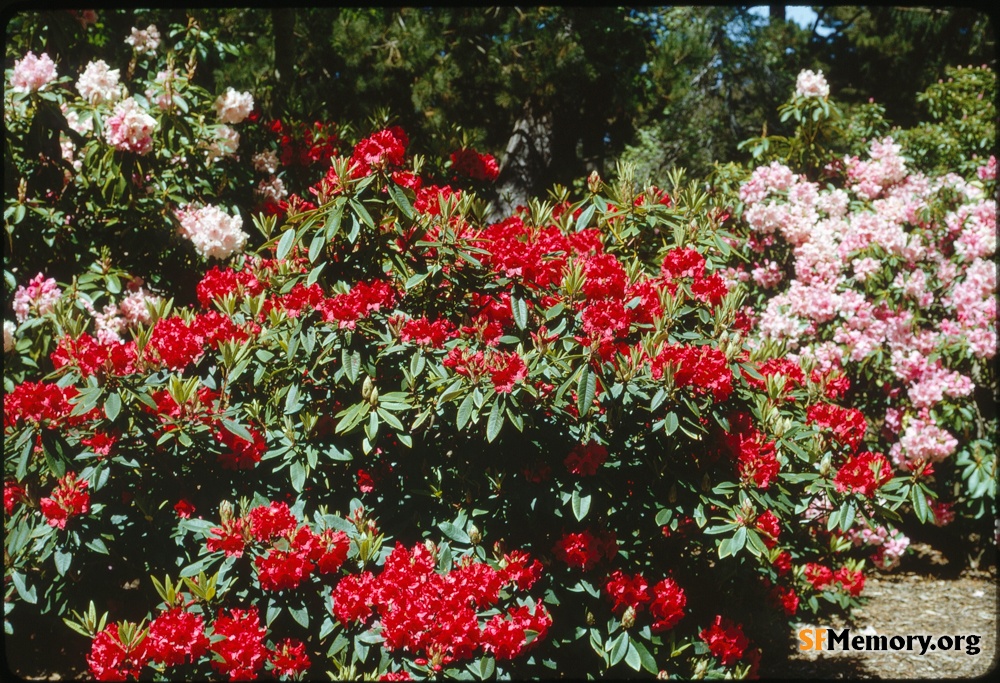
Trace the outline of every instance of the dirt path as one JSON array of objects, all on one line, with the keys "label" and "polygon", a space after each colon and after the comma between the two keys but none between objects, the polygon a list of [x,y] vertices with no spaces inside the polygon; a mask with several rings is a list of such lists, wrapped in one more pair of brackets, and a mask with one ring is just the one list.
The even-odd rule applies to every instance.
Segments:
[{"label": "dirt path", "polygon": [[766,677],[816,679],[963,679],[979,677],[997,670],[997,626],[998,604],[996,568],[989,571],[966,572],[957,578],[944,579],[917,573],[888,574],[868,578],[864,592],[870,602],[858,611],[849,625],[835,620],[831,625],[839,628],[850,626],[853,634],[872,635],[981,635],[980,653],[974,656],[961,651],[929,651],[924,655],[914,652],[798,652],[796,645],[788,661],[774,666],[772,671],[761,671]]}]

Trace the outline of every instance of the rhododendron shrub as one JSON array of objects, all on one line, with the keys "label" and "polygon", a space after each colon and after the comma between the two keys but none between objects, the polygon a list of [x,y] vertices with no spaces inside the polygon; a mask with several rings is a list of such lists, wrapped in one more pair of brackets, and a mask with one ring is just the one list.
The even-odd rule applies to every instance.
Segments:
[{"label": "rhododendron shrub", "polygon": [[[93,640],[88,664],[96,677],[209,677],[508,676],[666,674],[748,676],[802,614],[856,606],[864,578],[864,551],[852,542],[884,523],[905,480],[884,470],[892,455],[865,447],[868,427],[843,400],[841,376],[749,343],[743,287],[724,282],[729,218],[680,180],[667,190],[590,177],[584,197],[534,201],[495,223],[472,190],[421,176],[408,155],[406,132],[393,127],[370,134],[331,159],[309,199],[254,218],[261,248],[210,266],[184,296],[191,305],[145,293],[142,282],[108,295],[105,312],[79,303],[81,289],[105,288],[114,268],[98,269],[89,284],[33,282],[21,327],[45,320],[57,333],[43,353],[15,345],[18,369],[5,396],[5,517],[10,628],[27,609],[65,618]],[[104,621],[88,605],[93,590],[108,598]],[[812,564],[829,570],[830,580],[813,581]]]},{"label": "rhododendron shrub", "polygon": [[[913,132],[887,131],[893,134],[869,140],[861,154],[837,155],[828,150],[824,170],[818,175],[796,166],[797,152],[752,169],[734,197],[743,238],[739,244],[749,263],[729,270],[729,278],[747,283],[757,314],[754,335],[761,347],[777,344],[807,372],[843,377],[847,399],[861,411],[844,416],[838,408],[810,407],[809,420],[831,428],[833,438],[869,450],[837,470],[836,481],[843,490],[875,492],[891,468],[910,481],[894,494],[912,513],[906,526],[912,533],[922,533],[912,520],[943,527],[958,517],[964,524],[953,536],[974,535],[980,544],[966,547],[973,558],[993,541],[996,491],[996,200],[995,157],[974,159],[969,174],[923,172],[904,151],[914,146]],[[898,552],[886,554],[883,541],[901,536],[890,527],[871,537],[875,561],[884,566],[894,566]],[[835,127],[835,106],[830,102],[808,126]],[[817,105],[798,96],[789,104],[805,121],[804,111]],[[894,136],[909,140],[905,149]]]},{"label": "rhododendron shrub", "polygon": [[[5,296],[41,270],[65,283],[87,266],[112,254],[113,265],[142,278],[157,290],[196,282],[207,258],[224,258],[243,248],[247,235],[239,230],[238,220],[249,221],[252,195],[249,141],[239,141],[254,106],[252,94],[231,89],[214,94],[197,85],[208,46],[222,54],[238,52],[235,47],[214,42],[213,36],[193,22],[185,26],[133,28],[131,35],[119,38],[131,54],[120,63],[82,56],[93,51],[63,44],[58,63],[47,53],[30,52],[8,62],[5,76],[5,138],[8,150],[5,174],[5,227],[19,248],[5,252]],[[220,216],[191,225],[189,206],[220,209],[236,226],[220,225]],[[21,22],[45,21],[26,13]]]}]

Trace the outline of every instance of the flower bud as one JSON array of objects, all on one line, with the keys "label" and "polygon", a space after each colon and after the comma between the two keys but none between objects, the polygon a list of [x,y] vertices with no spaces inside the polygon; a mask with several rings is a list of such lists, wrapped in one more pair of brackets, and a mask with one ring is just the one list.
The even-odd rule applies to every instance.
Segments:
[{"label": "flower bud", "polygon": [[470,524],[468,532],[468,535],[473,546],[479,545],[482,539],[481,533],[479,529],[474,524]]},{"label": "flower bud", "polygon": [[597,194],[600,190],[602,185],[602,181],[597,171],[595,170],[589,174],[587,181],[588,190],[593,194]]},{"label": "flower bud", "polygon": [[372,387],[370,395],[368,399],[369,403],[373,406],[377,405],[378,400],[378,396],[379,396],[377,387]]},{"label": "flower bud", "polygon": [[233,519],[233,504],[226,500],[223,500],[220,504],[220,513],[221,521],[225,523]]},{"label": "flower bud", "polygon": [[596,619],[592,612],[588,610],[585,617],[586,624],[589,626],[594,626],[596,623]]},{"label": "flower bud", "polygon": [[628,629],[635,625],[636,609],[631,605],[627,607],[621,620],[622,629]]},{"label": "flower bud", "polygon": [[676,483],[671,485],[668,494],[668,502],[672,504],[676,503],[678,495],[677,492],[677,488]]},{"label": "flower bud", "polygon": [[362,398],[369,401],[373,388],[373,384],[370,376],[366,376],[363,383],[362,388]]}]

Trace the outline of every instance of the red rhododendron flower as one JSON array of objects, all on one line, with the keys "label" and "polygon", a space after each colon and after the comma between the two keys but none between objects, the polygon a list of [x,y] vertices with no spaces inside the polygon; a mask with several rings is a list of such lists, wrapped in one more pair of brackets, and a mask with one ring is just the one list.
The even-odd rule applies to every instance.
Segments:
[{"label": "red rhododendron flower", "polygon": [[407,136],[401,128],[397,126],[389,129],[379,131],[357,143],[354,149],[350,164],[352,177],[357,178],[363,177],[371,174],[373,170],[388,169],[401,166],[404,161],[405,149],[409,141]]},{"label": "red rhododendron flower", "polygon": [[515,352],[499,352],[491,355],[487,361],[487,367],[490,373],[494,388],[499,393],[511,393],[515,384],[525,379],[527,375],[527,367],[522,358]]},{"label": "red rhododendron flower", "polygon": [[675,279],[685,277],[700,279],[704,273],[706,262],[703,256],[694,249],[686,248],[674,248],[666,254],[661,265],[661,275],[670,279]]},{"label": "red rhododendron flower", "polygon": [[408,320],[400,330],[400,340],[409,341],[424,346],[441,349],[446,341],[457,336],[458,331],[455,325],[447,319],[438,320],[431,322],[424,317]]},{"label": "red rhododendron flower", "polygon": [[753,481],[759,488],[766,489],[777,476],[780,468],[777,458],[775,444],[767,440],[764,434],[754,427],[748,414],[744,413],[737,413],[729,415],[730,432],[723,437],[730,451],[737,457],[737,466],[741,479],[745,481]]},{"label": "red rhododendron flower", "polygon": [[863,439],[867,426],[864,416],[859,410],[846,408],[826,403],[820,403],[809,407],[807,411],[807,423],[812,424],[817,424],[832,430],[835,439],[840,443],[849,446],[852,450],[856,450]]},{"label": "red rhododendron flower", "polygon": [[799,602],[799,598],[793,589],[779,586],[776,586],[771,589],[770,598],[771,602],[782,609],[787,616],[791,616],[795,614],[797,610]]},{"label": "red rhododendron flower", "polygon": [[683,590],[671,578],[666,578],[657,583],[653,588],[653,598],[649,608],[653,620],[652,631],[656,633],[673,628],[684,615],[683,609],[686,604],[686,596]]},{"label": "red rhododendron flower", "polygon": [[[782,358],[770,358],[759,364],[755,370],[765,379],[770,376],[781,376],[785,378],[784,391],[786,393],[805,384],[805,378],[800,366],[795,362]],[[747,384],[761,391],[766,390],[766,382],[755,378],[744,372],[743,376]]]},{"label": "red rhododendron flower", "polygon": [[533,559],[525,552],[518,550],[514,550],[503,556],[501,575],[506,581],[515,585],[518,589],[523,591],[528,590],[540,578],[544,568],[537,559]]},{"label": "red rhododendron flower", "polygon": [[153,328],[147,348],[147,354],[151,349],[167,367],[173,370],[182,370],[188,365],[196,361],[203,353],[204,347],[202,338],[194,332],[184,320],[179,317],[174,316],[167,318],[162,318],[157,321]]},{"label": "red rhododendron flower", "polygon": [[223,469],[234,470],[242,470],[251,469],[260,461],[267,449],[266,442],[262,434],[252,426],[248,430],[254,441],[249,441],[224,429],[217,431],[215,435],[224,449],[218,456],[218,460]]},{"label": "red rhododendron flower", "polygon": [[851,571],[845,566],[837,570],[833,575],[833,580],[840,583],[845,591],[853,596],[859,596],[864,588],[865,580],[864,574],[861,570]]},{"label": "red rhododendron flower", "polygon": [[834,575],[831,569],[817,563],[807,563],[804,568],[803,577],[817,590],[821,590],[831,585],[834,580]]},{"label": "red rhododendron flower", "polygon": [[881,454],[868,452],[862,452],[848,460],[836,473],[834,480],[838,492],[849,491],[871,497],[876,490],[892,478],[892,468],[885,456]]},{"label": "red rhododendron flower", "polygon": [[499,174],[499,168],[494,156],[487,154],[481,154],[472,149],[465,148],[453,152],[450,157],[453,172],[457,175],[465,176],[477,181],[495,181]]},{"label": "red rhododendron flower", "polygon": [[721,350],[709,346],[667,345],[651,361],[651,372],[654,379],[660,379],[668,365],[672,368],[674,386],[679,387],[693,386],[696,393],[711,392],[716,402],[725,401],[733,391],[732,381],[733,375],[725,355]]},{"label": "red rhododendron flower", "polygon": [[142,668],[141,653],[134,651],[127,651],[119,638],[117,623],[110,624],[93,639],[90,652],[86,657],[90,671],[96,681],[124,681],[129,677],[138,678],[140,669]]},{"label": "red rhododendron flower", "polygon": [[365,571],[360,574],[350,574],[341,578],[332,592],[333,603],[332,610],[334,615],[342,625],[347,626],[356,621],[363,622],[371,616],[374,596],[373,592],[376,582],[373,573]]},{"label": "red rhododendron flower", "polygon": [[24,489],[16,482],[4,481],[4,510],[7,515],[12,515],[15,505],[27,499]]},{"label": "red rhododendron flower", "polygon": [[89,482],[85,480],[77,480],[77,473],[67,472],[58,482],[50,497],[40,499],[40,508],[49,525],[60,529],[64,529],[69,518],[75,516],[88,513],[90,509],[90,497],[86,490],[89,486]]},{"label": "red rhododendron flower", "polygon": [[241,557],[246,545],[246,540],[244,534],[244,522],[242,518],[226,520],[221,527],[212,527],[209,533],[215,535],[207,537],[206,548],[211,552],[222,550],[228,556]]},{"label": "red rhododendron flower", "polygon": [[607,459],[608,451],[605,446],[596,442],[590,442],[584,445],[579,444],[574,447],[563,462],[569,472],[578,476],[594,476],[600,467]]},{"label": "red rhododendron flower", "polygon": [[769,510],[758,516],[755,522],[755,526],[761,533],[764,544],[769,549],[775,546],[780,533],[780,526],[778,518]]},{"label": "red rhododendron flower", "polygon": [[271,548],[264,557],[256,557],[254,563],[258,573],[258,581],[262,590],[269,591],[287,590],[296,588],[311,575],[314,566],[304,553],[282,551]]},{"label": "red rhododendron flower", "polygon": [[300,675],[306,672],[311,665],[304,643],[287,637],[277,645],[274,650],[268,652],[268,658],[278,675],[291,677]]},{"label": "red rhododendron flower", "polygon": [[[482,637],[484,650],[493,654],[497,660],[510,660],[520,655],[534,644],[543,640],[552,622],[551,616],[539,600],[532,611],[528,606],[509,607],[506,614],[495,615],[484,627]],[[527,632],[537,634],[532,642],[527,644]]]},{"label": "red rhododendron flower", "polygon": [[111,451],[118,438],[103,432],[96,432],[93,436],[80,439],[80,443],[91,448],[92,451],[99,456],[106,457],[110,455]]},{"label": "red rhododendron flower", "polygon": [[19,423],[25,422],[42,428],[57,429],[65,425],[78,425],[98,417],[98,407],[81,416],[70,416],[75,404],[71,401],[79,394],[75,386],[61,387],[54,383],[26,381],[14,387],[14,390],[4,395],[4,429],[16,428]]},{"label": "red rhododendron flower", "polygon": [[784,575],[790,571],[792,567],[791,556],[788,551],[781,551],[777,556],[771,565],[778,571],[779,576]]},{"label": "red rhododendron flower", "polygon": [[289,534],[297,528],[297,521],[285,502],[272,502],[268,505],[255,507],[247,513],[247,523],[251,534],[255,540],[266,543],[275,537]]},{"label": "red rhododendron flower", "polygon": [[613,533],[593,534],[588,529],[583,532],[564,534],[556,544],[554,551],[556,558],[570,566],[585,570],[590,570],[603,559],[612,559],[617,551],[617,542]]},{"label": "red rhododendron flower", "polygon": [[199,615],[191,614],[178,607],[174,607],[156,617],[149,625],[147,637],[142,644],[146,658],[154,662],[171,666],[183,664],[186,659],[192,663],[204,655],[209,647],[209,640],[204,631],[203,618]]},{"label": "red rhododendron flower", "polygon": [[632,607],[637,613],[643,608],[644,604],[652,599],[649,588],[650,588],[644,577],[640,574],[629,576],[617,570],[610,575],[605,585],[605,593],[613,602],[612,612],[620,616],[624,613],[627,608]]},{"label": "red rhododendron flower", "polygon": [[718,615],[710,627],[701,631],[699,637],[707,644],[712,655],[718,659],[723,666],[731,666],[737,663],[743,655],[749,645],[749,641],[744,634],[740,625]]},{"label": "red rhododendron flower", "polygon": [[174,505],[174,509],[178,517],[184,519],[190,518],[195,509],[194,505],[186,499],[182,499]]},{"label": "red rhododendron flower", "polygon": [[267,652],[262,640],[266,634],[266,629],[261,627],[257,610],[231,609],[228,615],[218,616],[213,625],[213,635],[223,636],[222,640],[212,643],[211,650],[222,659],[213,659],[212,666],[221,673],[229,675],[230,680],[256,680],[258,670],[263,666]]}]

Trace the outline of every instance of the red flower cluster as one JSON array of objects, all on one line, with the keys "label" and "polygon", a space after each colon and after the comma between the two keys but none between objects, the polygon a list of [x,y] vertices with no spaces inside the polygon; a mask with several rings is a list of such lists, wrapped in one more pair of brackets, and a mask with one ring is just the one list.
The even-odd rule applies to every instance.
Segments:
[{"label": "red flower cluster", "polygon": [[440,216],[442,211],[442,200],[452,200],[452,205],[460,198],[462,194],[460,190],[456,190],[448,186],[429,185],[421,187],[416,190],[413,206],[416,211],[422,214],[433,216]]},{"label": "red flower cluster", "polygon": [[781,608],[785,615],[790,616],[794,615],[797,611],[799,599],[793,588],[779,586],[775,586],[770,591],[769,598],[772,604]]},{"label": "red flower cluster", "polygon": [[344,532],[327,529],[320,534],[316,534],[307,526],[303,526],[294,533],[287,533],[289,549],[285,551],[272,548],[268,550],[266,555],[255,559],[259,582],[262,590],[287,590],[296,588],[316,570],[322,574],[335,573],[346,559],[351,543]]},{"label": "red flower cluster", "polygon": [[136,373],[139,368],[136,343],[132,341],[103,343],[85,332],[75,339],[67,335],[59,339],[56,349],[49,355],[55,369],[60,369],[66,366],[75,366],[82,378],[101,373],[118,376]]},{"label": "red flower cluster", "polygon": [[287,637],[273,650],[268,653],[268,660],[272,665],[275,672],[279,675],[291,677],[299,676],[307,671],[312,664],[306,652],[304,643]]},{"label": "red flower cluster", "polygon": [[755,522],[756,528],[761,532],[765,546],[769,549],[774,547],[777,543],[778,538],[780,534],[780,526],[778,518],[769,510],[758,516]]},{"label": "red flower cluster", "polygon": [[280,150],[279,159],[282,166],[300,166],[307,167],[315,163],[326,161],[337,153],[338,137],[336,131],[336,124],[316,121],[310,126],[303,122],[294,127],[283,123],[279,118],[271,122],[267,127],[277,135]]},{"label": "red flower cluster", "polygon": [[137,679],[144,660],[141,643],[138,650],[126,650],[119,637],[118,624],[111,623],[93,639],[90,652],[86,657],[91,673],[97,681],[125,681],[129,676]]},{"label": "red flower cluster", "polygon": [[261,433],[253,427],[249,427],[248,430],[254,440],[249,441],[224,429],[216,430],[215,436],[224,449],[218,454],[218,460],[222,468],[235,471],[253,469],[262,458],[267,449],[266,441]]},{"label": "red flower cluster", "polygon": [[3,489],[4,499],[4,510],[7,515],[12,515],[15,505],[26,500],[26,494],[24,488],[15,482],[5,480]]},{"label": "red flower cluster", "polygon": [[817,563],[810,562],[804,566],[803,577],[817,590],[821,590],[832,585],[834,580],[834,575],[831,569]]},{"label": "red flower cluster", "polygon": [[732,666],[740,660],[749,645],[749,641],[744,634],[740,625],[734,623],[730,620],[717,615],[712,625],[708,628],[701,631],[699,637],[707,644],[712,655],[718,659],[723,666]]},{"label": "red flower cluster", "polygon": [[66,426],[78,425],[97,418],[98,414],[97,408],[83,415],[74,416],[70,414],[75,405],[72,400],[79,394],[75,386],[61,387],[54,383],[26,381],[14,387],[14,389],[4,395],[4,430],[16,428],[19,423],[27,423],[38,428],[56,429]]},{"label": "red flower cluster", "polygon": [[610,560],[614,558],[618,549],[617,538],[613,532],[601,532],[593,533],[588,530],[578,533],[572,533],[564,534],[555,545],[554,551],[556,558],[570,566],[579,568],[585,571],[592,569],[603,559]]},{"label": "red flower cluster", "polygon": [[214,622],[213,631],[214,636],[224,636],[221,640],[212,643],[211,650],[220,658],[211,660],[212,666],[218,671],[229,676],[231,680],[254,680],[257,676],[257,672],[263,665],[267,656],[267,650],[263,643],[263,639],[266,634],[266,629],[260,626],[258,610],[233,609],[226,615],[219,616]]},{"label": "red flower cluster", "polygon": [[819,403],[807,408],[807,424],[815,424],[832,430],[834,438],[841,444],[849,446],[852,451],[858,448],[864,437],[867,426],[863,413],[856,409],[850,409],[827,403]]},{"label": "red flower cluster", "polygon": [[707,345],[700,346],[678,345],[674,344],[665,346],[651,362],[651,371],[654,378],[659,379],[663,376],[665,368],[669,365],[672,369],[674,386],[680,388],[692,386],[697,393],[711,392],[715,402],[725,401],[730,395],[733,389],[733,376],[725,355],[722,351]]},{"label": "red flower cluster", "polygon": [[569,472],[578,476],[593,476],[608,458],[608,451],[605,446],[596,442],[575,445],[563,462]]},{"label": "red flower cluster", "polygon": [[617,569],[608,578],[605,585],[605,593],[613,601],[612,612],[620,616],[631,606],[638,614],[643,608],[645,603],[649,602],[652,598],[649,585],[641,573],[630,577]]},{"label": "red flower cluster", "polygon": [[235,294],[237,301],[247,296],[256,296],[264,291],[264,286],[258,279],[253,269],[247,267],[240,271],[229,268],[220,270],[218,266],[213,266],[203,277],[196,288],[197,297],[201,305],[205,308],[209,308],[214,300],[218,300],[229,294]]},{"label": "red flower cluster", "polygon": [[686,596],[683,590],[670,577],[662,580],[653,587],[653,599],[650,605],[650,612],[653,618],[652,631],[656,633],[671,629],[684,615],[683,609],[686,604]]},{"label": "red flower cluster", "polygon": [[525,608],[514,608],[494,617],[481,631],[476,613],[494,605],[499,599],[499,590],[507,583],[530,586],[539,571],[527,563],[527,555],[512,556],[504,569],[497,570],[467,558],[446,574],[435,573],[436,557],[426,545],[416,545],[409,551],[399,542],[386,560],[381,575],[375,576],[369,572],[343,577],[333,591],[333,613],[342,624],[367,620],[374,610],[378,612],[386,649],[406,651],[421,657],[428,657],[436,666],[470,658],[480,647],[500,658],[514,658],[526,648],[528,632],[538,633],[534,643],[541,639],[551,623],[551,618],[539,602],[531,613]]},{"label": "red flower cluster", "polygon": [[204,623],[201,616],[189,613],[178,607],[173,607],[155,618],[149,625],[146,637],[142,644],[142,659],[170,666],[183,664],[186,658],[189,662],[194,662],[206,653],[210,643],[204,632]]},{"label": "red flower cluster", "polygon": [[458,336],[458,329],[452,322],[446,319],[441,319],[431,322],[425,317],[409,319],[400,328],[400,339],[405,342],[411,342],[425,347],[442,348],[445,342]]},{"label": "red flower cluster", "polygon": [[774,443],[766,439],[765,435],[753,426],[750,415],[745,413],[737,413],[729,416],[730,432],[724,435],[724,439],[731,453],[735,455],[740,476],[745,481],[753,480],[759,488],[766,489],[779,472],[779,464]]},{"label": "red flower cluster", "polygon": [[45,497],[40,500],[40,508],[50,526],[64,529],[69,518],[78,515],[87,514],[90,509],[90,495],[85,491],[89,486],[89,482],[85,480],[78,480],[75,472],[67,472],[63,477],[59,479],[57,485],[53,490],[50,497]]},{"label": "red flower cluster", "polygon": [[199,335],[181,318],[173,316],[159,319],[154,326],[150,338],[148,348],[153,350],[166,367],[173,370],[182,370],[201,356],[204,350],[203,338]]},{"label": "red flower cluster", "polygon": [[706,277],[705,272],[706,261],[703,256],[694,249],[682,248],[675,248],[667,253],[661,265],[661,276],[667,280],[668,288],[672,295],[677,291],[677,280],[691,278],[691,293],[700,300],[708,303],[712,306],[718,305],[729,291],[719,273],[714,273]]},{"label": "red flower cluster", "polygon": [[408,137],[401,127],[396,126],[389,129],[379,131],[357,143],[354,149],[350,165],[352,177],[359,178],[369,175],[376,170],[389,170],[400,167],[404,162],[405,150],[409,142]]},{"label": "red flower cluster", "polygon": [[337,322],[340,328],[354,329],[356,322],[370,313],[392,305],[397,293],[390,283],[383,281],[374,281],[370,283],[360,282],[347,292],[324,300],[318,307],[326,322]]},{"label": "red flower cluster", "polygon": [[463,176],[479,181],[495,181],[499,174],[499,168],[494,156],[487,154],[481,154],[472,149],[464,148],[452,153],[450,157],[452,169],[456,177]]},{"label": "red flower cluster", "polygon": [[836,473],[834,480],[838,492],[849,491],[871,497],[876,490],[892,478],[892,468],[885,456],[881,454],[868,452],[862,452],[850,458]]},{"label": "red flower cluster", "polygon": [[840,583],[844,591],[853,596],[859,596],[864,588],[865,578],[861,570],[851,571],[845,566],[837,570],[834,574],[834,580]]},{"label": "red flower cluster", "polygon": [[[770,358],[759,364],[755,370],[764,378],[777,375],[785,378],[783,393],[785,394],[805,384],[805,377],[801,367],[793,361],[783,358]],[[743,376],[748,385],[760,391],[766,390],[766,381],[757,379],[751,376],[744,371]]]}]

